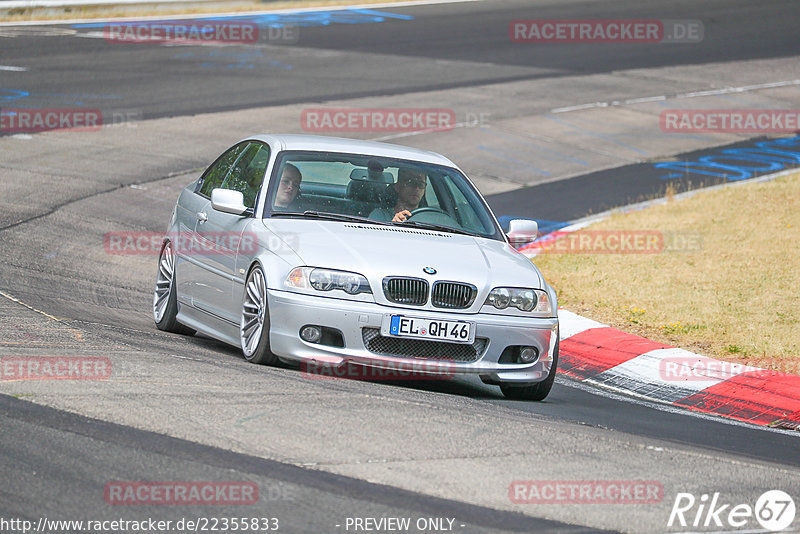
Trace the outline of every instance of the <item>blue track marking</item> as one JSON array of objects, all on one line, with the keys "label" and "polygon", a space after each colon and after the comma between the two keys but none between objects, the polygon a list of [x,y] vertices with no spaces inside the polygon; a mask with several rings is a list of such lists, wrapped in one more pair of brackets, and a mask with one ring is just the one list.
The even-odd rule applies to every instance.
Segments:
[{"label": "blue track marking", "polygon": [[10,89],[0,89],[0,100],[5,101],[11,101],[29,96],[30,93],[25,91]]},{"label": "blue track marking", "polygon": [[[113,95],[91,94],[46,93],[31,92],[11,89],[0,89],[0,103],[7,105],[15,100],[28,99],[43,99],[52,100],[59,103],[57,105],[70,105],[79,107],[89,105],[85,101],[98,100],[121,100],[120,96]],[[33,109],[53,107],[53,104],[43,105],[30,104],[26,103],[25,107],[29,109]]]},{"label": "blue track marking", "polygon": [[654,163],[653,168],[674,171],[658,177],[662,180],[667,180],[685,177],[689,175],[709,176],[730,181],[745,180],[761,174],[770,173],[794,167],[800,165],[800,135],[789,138],[783,138],[767,141],[758,142],[751,146],[736,148],[721,149],[698,158],[679,161]]},{"label": "blue track marking", "polygon": [[[409,21],[414,20],[414,16],[367,9],[345,9],[330,11],[315,11],[292,13],[274,13],[251,15],[238,15],[210,17],[191,19],[172,19],[168,18],[153,20],[120,22],[120,24],[127,25],[145,24],[152,25],[161,22],[205,22],[226,21],[253,22],[259,26],[280,28],[286,26],[301,26],[305,27],[326,26],[333,24],[357,24],[380,23],[389,20]],[[100,23],[83,23],[71,25],[76,29],[103,29],[109,22]]]}]

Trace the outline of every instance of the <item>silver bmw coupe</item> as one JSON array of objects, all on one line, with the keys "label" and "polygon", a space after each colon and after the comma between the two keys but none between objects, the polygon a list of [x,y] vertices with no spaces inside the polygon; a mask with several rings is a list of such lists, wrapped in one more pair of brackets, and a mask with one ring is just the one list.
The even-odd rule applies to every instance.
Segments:
[{"label": "silver bmw coupe", "polygon": [[188,334],[199,332],[241,348],[245,359],[258,365],[292,361],[313,369],[353,366],[374,370],[409,370],[419,377],[451,377],[463,374],[477,374],[485,383],[499,385],[506,397],[540,401],[549,394],[556,374],[559,342],[556,294],[533,263],[511,245],[532,241],[538,232],[535,220],[512,220],[506,235],[473,183],[447,158],[431,152],[382,143],[303,135],[256,135],[234,144],[182,191],[172,214],[159,257],[153,304],[154,323],[160,330]]}]

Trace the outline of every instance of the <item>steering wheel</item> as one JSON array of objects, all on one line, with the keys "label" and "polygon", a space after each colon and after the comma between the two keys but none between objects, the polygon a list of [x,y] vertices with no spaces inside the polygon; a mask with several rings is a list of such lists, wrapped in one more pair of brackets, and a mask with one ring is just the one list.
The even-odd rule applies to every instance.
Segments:
[{"label": "steering wheel", "polygon": [[433,224],[456,227],[460,227],[454,218],[442,209],[434,207],[421,207],[421,208],[414,209],[406,220],[412,220],[415,216],[417,221]]},{"label": "steering wheel", "polygon": [[429,213],[433,213],[446,216],[448,218],[453,218],[440,208],[430,207],[421,207],[413,210],[407,218],[407,220],[420,214]]}]

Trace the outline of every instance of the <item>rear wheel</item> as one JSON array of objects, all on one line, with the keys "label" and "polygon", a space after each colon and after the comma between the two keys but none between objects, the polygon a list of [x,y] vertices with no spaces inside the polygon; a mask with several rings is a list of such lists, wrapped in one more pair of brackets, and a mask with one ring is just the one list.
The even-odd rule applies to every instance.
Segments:
[{"label": "rear wheel", "polygon": [[156,327],[163,331],[188,335],[193,335],[196,331],[179,323],[176,318],[178,311],[176,291],[174,282],[175,276],[175,258],[172,243],[167,241],[162,248],[159,259],[157,276],[153,299],[153,316]]},{"label": "rear wheel", "polygon": [[277,363],[278,359],[270,350],[269,339],[270,326],[265,277],[262,268],[257,265],[250,272],[246,280],[243,298],[241,323],[240,324],[240,340],[245,359],[253,363],[259,364],[270,365]]},{"label": "rear wheel", "polygon": [[558,356],[559,350],[559,340],[557,340],[553,352],[553,360],[550,371],[546,379],[540,382],[527,386],[520,387],[507,384],[501,384],[500,387],[502,392],[506,398],[517,400],[540,401],[545,399],[548,395],[554,382],[557,371]]}]

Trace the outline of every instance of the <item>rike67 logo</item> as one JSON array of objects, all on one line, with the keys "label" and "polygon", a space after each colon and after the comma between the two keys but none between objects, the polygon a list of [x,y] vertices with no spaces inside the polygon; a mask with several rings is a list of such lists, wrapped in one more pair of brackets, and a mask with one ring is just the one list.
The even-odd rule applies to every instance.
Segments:
[{"label": "rike67 logo", "polygon": [[678,493],[669,516],[667,527],[678,528],[693,527],[699,529],[710,529],[717,530],[721,528],[746,529],[752,532],[757,525],[769,532],[786,530],[795,520],[796,509],[794,501],[790,495],[780,490],[770,490],[762,494],[753,505],[746,503],[733,504],[722,499],[719,492],[703,494],[698,499],[692,493]]}]

